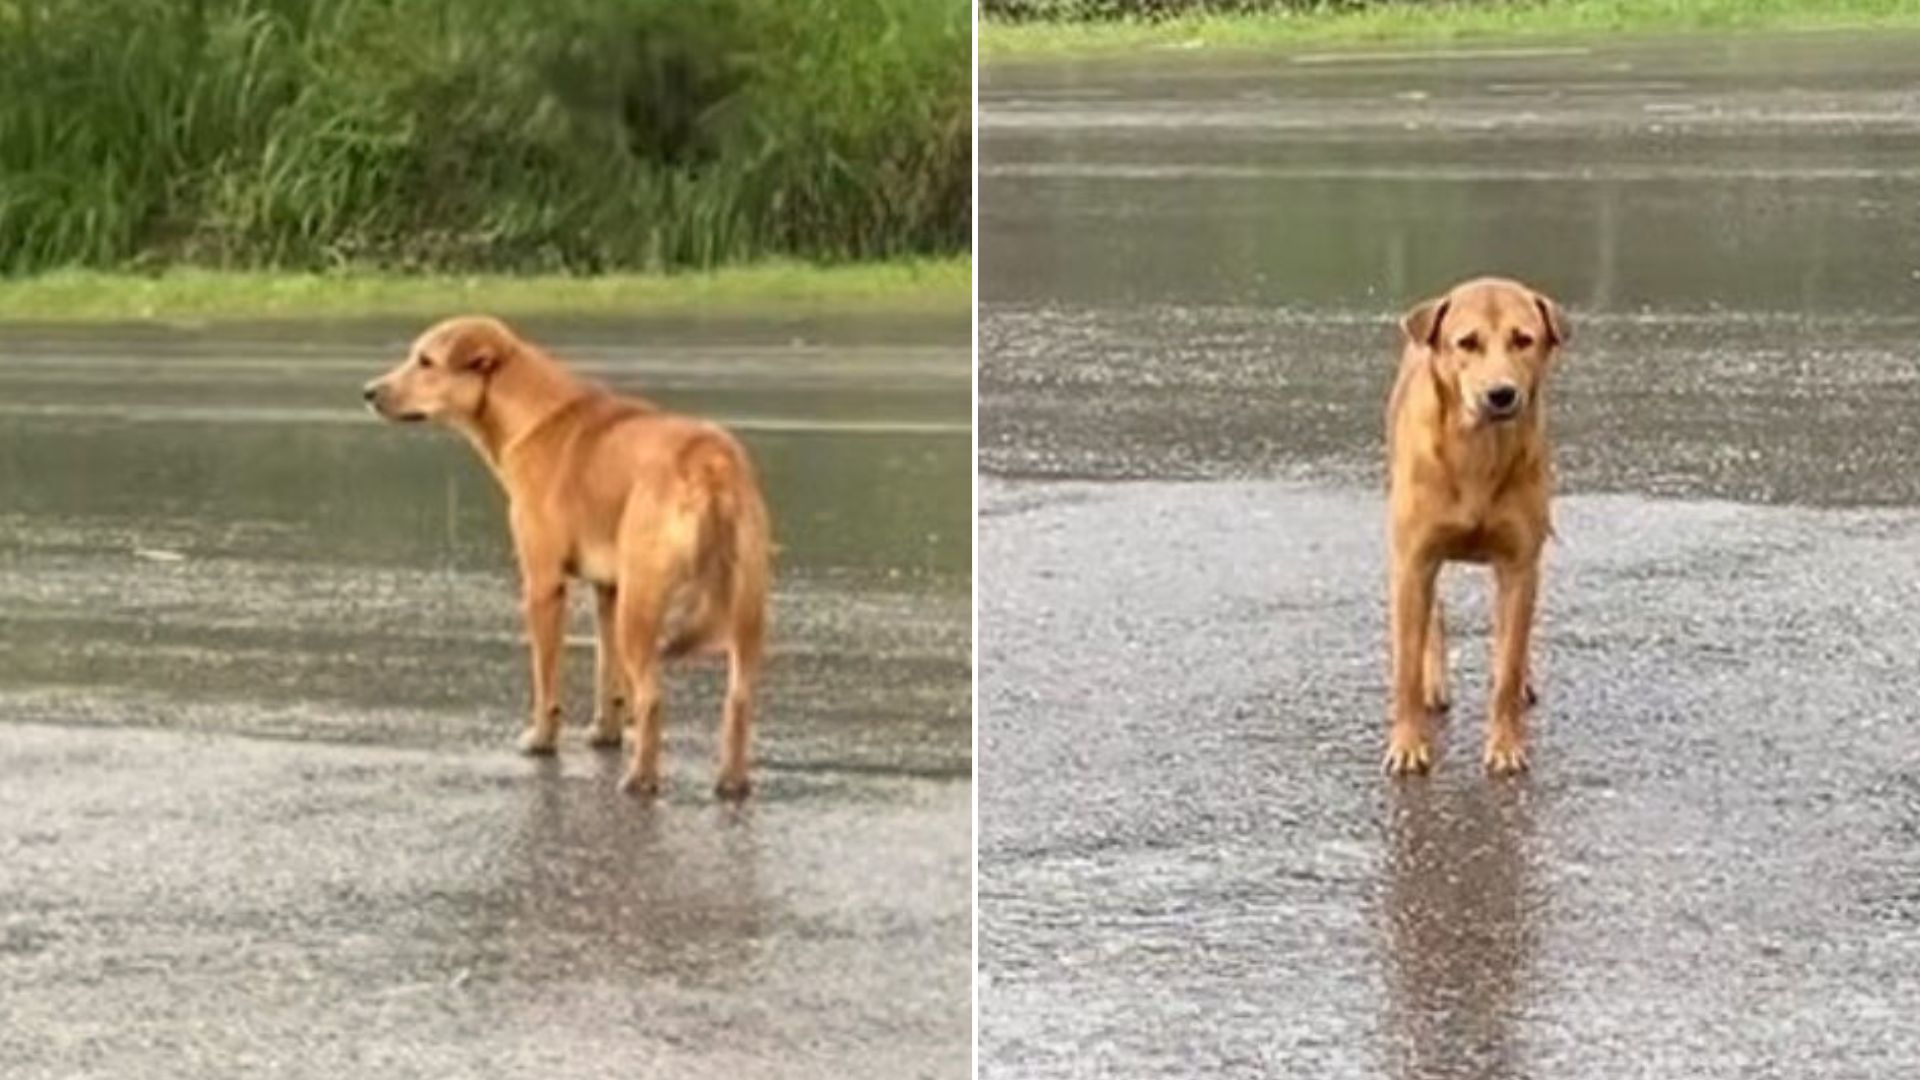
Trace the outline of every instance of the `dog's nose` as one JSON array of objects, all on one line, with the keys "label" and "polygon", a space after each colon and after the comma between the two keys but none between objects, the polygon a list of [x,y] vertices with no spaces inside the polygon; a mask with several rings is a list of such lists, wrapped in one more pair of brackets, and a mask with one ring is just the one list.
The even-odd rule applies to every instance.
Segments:
[{"label": "dog's nose", "polygon": [[364,401],[370,404],[374,402],[378,396],[379,390],[377,382],[364,385],[362,395]]},{"label": "dog's nose", "polygon": [[1491,411],[1502,414],[1510,412],[1519,404],[1519,389],[1509,383],[1491,387],[1485,394],[1485,401]]}]

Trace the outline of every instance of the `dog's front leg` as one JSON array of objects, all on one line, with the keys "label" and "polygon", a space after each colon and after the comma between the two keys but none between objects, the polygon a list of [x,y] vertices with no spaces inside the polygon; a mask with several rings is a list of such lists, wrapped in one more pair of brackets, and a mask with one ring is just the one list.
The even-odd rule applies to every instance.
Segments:
[{"label": "dog's front leg", "polygon": [[1443,604],[1436,593],[1431,603],[1431,613],[1423,655],[1422,697],[1424,706],[1431,712],[1446,712],[1449,707],[1449,693],[1447,685],[1447,648]]},{"label": "dog's front leg", "polygon": [[1409,544],[1404,551],[1397,543],[1393,561],[1390,607],[1392,718],[1385,768],[1390,774],[1425,773],[1432,765],[1432,756],[1424,698],[1424,664],[1439,561],[1431,553]]},{"label": "dog's front leg", "polygon": [[1527,769],[1524,716],[1531,695],[1528,658],[1539,576],[1537,556],[1495,564],[1497,582],[1494,686],[1484,753],[1485,767],[1497,774],[1513,773]]}]

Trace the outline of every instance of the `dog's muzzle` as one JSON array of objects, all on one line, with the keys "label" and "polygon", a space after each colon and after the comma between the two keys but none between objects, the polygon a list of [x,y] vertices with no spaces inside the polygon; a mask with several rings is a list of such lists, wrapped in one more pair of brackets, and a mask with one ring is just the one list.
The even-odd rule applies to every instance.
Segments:
[{"label": "dog's muzzle", "polygon": [[369,410],[382,419],[399,422],[417,422],[425,419],[425,414],[417,412],[394,413],[388,408],[383,391],[384,387],[377,381],[363,387],[362,398]]},{"label": "dog's muzzle", "polygon": [[1488,389],[1483,395],[1481,405],[1481,415],[1490,422],[1498,422],[1512,419],[1519,414],[1524,404],[1523,396],[1517,387],[1509,384],[1503,384]]}]

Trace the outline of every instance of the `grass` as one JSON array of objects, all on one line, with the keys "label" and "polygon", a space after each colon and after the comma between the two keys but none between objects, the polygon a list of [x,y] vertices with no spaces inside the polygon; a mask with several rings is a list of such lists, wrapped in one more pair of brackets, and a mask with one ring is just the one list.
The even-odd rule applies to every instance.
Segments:
[{"label": "grass", "polygon": [[596,275],[402,274],[374,271],[323,274],[177,269],[154,275],[71,269],[0,282],[0,322],[204,322],[228,320],[386,316],[431,317],[461,311],[484,311],[506,315],[549,314],[601,315],[899,313],[964,316],[970,309],[970,260],[964,256],[823,267],[780,260],[701,273]]},{"label": "grass", "polygon": [[1200,48],[1276,49],[1388,42],[1435,43],[1469,39],[1493,39],[1623,32],[1655,33],[1724,30],[1803,30],[1848,27],[1885,29],[1920,28],[1920,0],[1532,0],[1417,3],[1389,0],[1372,6],[1223,14],[1183,14],[1160,19],[1122,18],[1096,21],[1044,17],[1027,21],[986,20],[979,31],[982,58],[991,60],[1122,53],[1147,49]]},{"label": "grass", "polygon": [[19,275],[55,269],[146,270],[182,265],[238,269],[565,273],[657,272],[776,258],[837,261],[952,255],[967,250],[970,182],[969,4],[960,0],[0,0],[0,273]]}]

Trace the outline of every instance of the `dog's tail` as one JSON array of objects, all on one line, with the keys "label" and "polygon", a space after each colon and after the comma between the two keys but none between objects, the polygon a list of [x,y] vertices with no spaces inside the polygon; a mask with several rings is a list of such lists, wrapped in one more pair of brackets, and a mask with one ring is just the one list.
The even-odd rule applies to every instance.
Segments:
[{"label": "dog's tail", "polygon": [[764,631],[770,574],[771,550],[769,518],[752,465],[742,448],[730,437],[717,432],[713,437],[697,439],[684,451],[680,465],[690,504],[687,508],[695,530],[690,577],[691,592],[685,616],[660,648],[668,659],[684,656],[724,636],[736,646],[758,651]]}]

